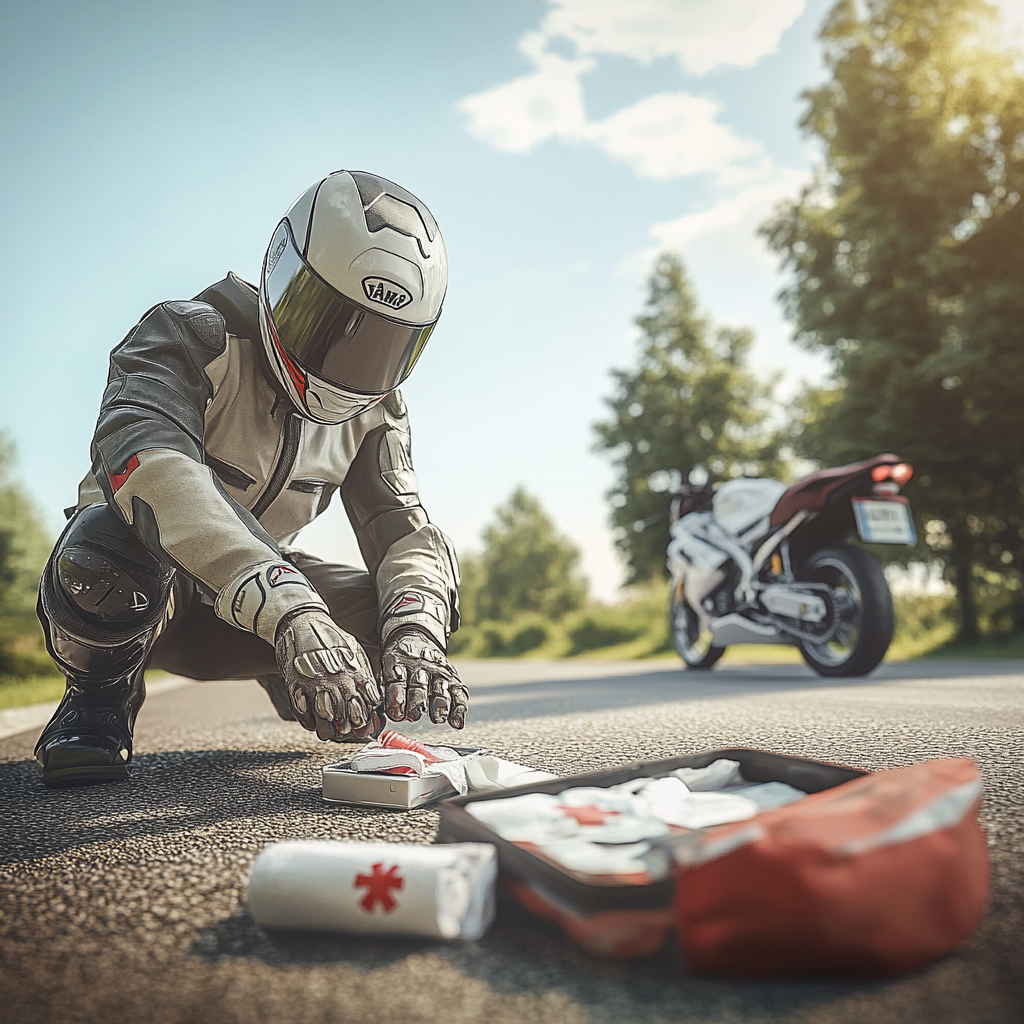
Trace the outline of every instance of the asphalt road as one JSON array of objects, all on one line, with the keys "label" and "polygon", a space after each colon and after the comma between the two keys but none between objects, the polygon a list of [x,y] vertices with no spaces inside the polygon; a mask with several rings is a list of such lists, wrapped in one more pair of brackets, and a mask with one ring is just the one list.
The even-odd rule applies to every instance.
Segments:
[{"label": "asphalt road", "polygon": [[[723,982],[691,976],[667,955],[642,964],[609,964],[579,953],[546,925],[507,911],[481,942],[451,945],[268,935],[253,925],[244,905],[245,875],[262,845],[283,838],[322,837],[431,842],[438,814],[430,809],[401,813],[332,807],[320,802],[319,769],[349,747],[326,747],[293,724],[280,722],[256,683],[193,683],[150,698],[136,727],[136,774],[128,784],[51,792],[43,789],[31,753],[37,730],[0,739],[0,1019],[13,1022],[325,1022],[357,1020],[374,1024],[588,1022],[736,1024],[746,1022],[1019,1024],[1024,1018],[1023,662],[921,662],[888,666],[866,680],[823,681],[798,666],[724,668],[706,674],[684,673],[671,663],[463,662],[475,703],[463,738],[508,758],[567,774],[635,760],[739,744],[875,769],[946,756],[972,756],[980,766],[987,787],[982,813],[994,867],[990,911],[977,933],[960,951],[918,973],[880,981]],[[448,732],[421,724],[407,731],[440,738]]]}]

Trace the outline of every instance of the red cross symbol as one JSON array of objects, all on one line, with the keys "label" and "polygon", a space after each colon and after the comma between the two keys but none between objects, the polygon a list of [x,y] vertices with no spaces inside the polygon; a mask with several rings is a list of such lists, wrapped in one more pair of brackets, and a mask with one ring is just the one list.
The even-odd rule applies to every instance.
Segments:
[{"label": "red cross symbol", "polygon": [[394,865],[384,872],[382,863],[372,864],[372,874],[356,874],[353,887],[357,889],[367,886],[367,891],[360,901],[360,905],[368,912],[372,912],[379,901],[385,913],[393,911],[398,905],[391,893],[391,889],[400,890],[404,887],[404,879],[397,874],[398,865]]}]

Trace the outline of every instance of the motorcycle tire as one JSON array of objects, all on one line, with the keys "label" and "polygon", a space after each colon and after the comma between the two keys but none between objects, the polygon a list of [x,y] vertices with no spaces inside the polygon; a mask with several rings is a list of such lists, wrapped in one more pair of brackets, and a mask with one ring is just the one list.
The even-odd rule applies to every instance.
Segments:
[{"label": "motorcycle tire", "polygon": [[[799,642],[804,661],[820,675],[828,677],[861,676],[868,674],[881,662],[892,640],[894,628],[894,618],[891,594],[879,564],[868,552],[852,545],[842,544],[816,551],[804,564],[799,574],[801,580],[826,584],[833,590],[828,602],[828,614],[820,624],[803,624],[819,630],[825,638],[821,644],[806,639]],[[833,632],[837,616],[840,621]]]},{"label": "motorcycle tire", "polygon": [[689,669],[710,669],[725,653],[726,648],[712,646],[710,642],[710,633],[703,628],[699,618],[683,597],[678,587],[673,586],[670,607],[669,625],[674,648]]}]

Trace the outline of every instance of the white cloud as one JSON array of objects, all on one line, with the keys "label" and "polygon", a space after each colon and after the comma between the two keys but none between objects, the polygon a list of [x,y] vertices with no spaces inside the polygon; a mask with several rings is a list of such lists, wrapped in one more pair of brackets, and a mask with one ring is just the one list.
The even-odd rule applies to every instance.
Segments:
[{"label": "white cloud", "polygon": [[468,131],[500,152],[526,152],[542,142],[555,137],[565,142],[592,144],[612,158],[625,162],[641,177],[661,180],[707,172],[715,175],[719,184],[734,184],[766,174],[772,165],[761,144],[754,140],[742,138],[717,120],[722,105],[715,100],[682,92],[654,94],[599,121],[587,120],[578,74],[587,69],[588,61],[569,61],[547,53],[538,53],[538,71],[462,100],[457,108],[469,117]]},{"label": "white cloud", "polygon": [[580,76],[593,67],[593,60],[569,60],[544,51],[545,39],[539,33],[528,33],[520,42],[520,47],[537,67],[536,71],[460,101],[456,108],[468,116],[470,133],[498,150],[510,152],[526,152],[539,143],[553,137],[574,138],[586,124]]},{"label": "white cloud", "polygon": [[566,38],[576,45],[580,55],[619,55],[645,62],[661,57],[675,57],[683,69],[699,76],[721,66],[748,67],[775,49],[782,34],[803,12],[806,0],[548,0],[551,7],[540,26],[547,38]]},{"label": "white cloud", "polygon": [[656,244],[639,255],[644,264],[648,267],[657,254],[668,249],[680,252],[689,262],[702,261],[728,262],[737,259],[747,259],[773,266],[777,263],[757,233],[758,227],[768,218],[776,204],[783,199],[797,196],[800,189],[810,178],[806,172],[779,169],[773,172],[770,178],[749,184],[733,195],[708,208],[653,225],[649,231]]},{"label": "white cloud", "polygon": [[[761,172],[767,159],[763,146],[757,141],[741,138],[716,120],[722,105],[714,100],[681,92],[651,95],[603,120],[589,123],[574,132],[575,136],[592,142],[610,156],[626,163],[640,176],[660,180],[706,172],[716,173],[724,183]],[[761,157],[758,167],[741,166],[742,161]]]},{"label": "white cloud", "polygon": [[[700,74],[725,64],[747,66],[774,49],[782,33],[802,11],[806,0],[548,0],[550,7],[538,30],[525,34],[518,44],[536,70],[461,100],[456,108],[468,117],[467,131],[497,150],[523,153],[549,139],[594,145],[608,155],[629,165],[639,176],[660,180],[701,173],[713,173],[719,185],[734,185],[770,173],[772,164],[759,142],[741,137],[720,121],[721,103],[681,91],[653,94],[596,122],[587,118],[580,78],[596,66],[599,55],[619,55],[645,62],[660,56],[675,56],[684,68]],[[578,52],[574,59],[551,51],[555,40],[568,41]]]}]

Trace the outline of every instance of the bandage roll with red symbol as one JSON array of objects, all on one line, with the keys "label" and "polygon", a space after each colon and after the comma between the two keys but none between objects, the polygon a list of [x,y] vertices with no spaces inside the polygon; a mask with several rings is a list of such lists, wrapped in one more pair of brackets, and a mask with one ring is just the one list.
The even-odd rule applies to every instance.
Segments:
[{"label": "bandage roll with red symbol", "polygon": [[378,743],[383,747],[408,750],[422,755],[426,760],[428,764],[436,763],[442,759],[432,752],[420,742],[400,734],[394,730],[384,730],[378,738]]},{"label": "bandage roll with red symbol", "polygon": [[257,857],[250,876],[247,901],[255,922],[266,929],[311,930],[356,934],[401,935],[470,940],[481,937],[493,919],[497,862],[494,847],[484,844],[454,844],[430,847],[405,844],[323,841],[289,841],[268,845]]}]

